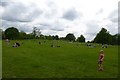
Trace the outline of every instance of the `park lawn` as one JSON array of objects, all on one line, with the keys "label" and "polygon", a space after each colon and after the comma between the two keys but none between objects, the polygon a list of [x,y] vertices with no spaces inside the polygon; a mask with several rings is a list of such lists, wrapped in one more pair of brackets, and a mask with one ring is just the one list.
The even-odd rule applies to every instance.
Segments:
[{"label": "park lawn", "polygon": [[0,80],[2,77],[2,40],[0,40]]},{"label": "park lawn", "polygon": [[[3,62],[2,71],[3,69],[2,75],[3,73],[3,78],[116,78],[118,75],[118,47],[116,46],[109,46],[108,48],[104,49],[103,49],[105,53],[104,67],[104,71],[98,71],[98,61],[99,51],[101,50],[101,46],[98,46],[96,43],[97,47],[95,48],[89,48],[83,43],[72,43],[65,41],[58,41],[46,40],[45,44],[43,40],[19,40],[18,42],[23,43],[20,47],[15,48],[11,47],[14,42],[16,42],[14,39],[14,41],[12,40],[9,45],[6,45],[4,41],[2,46],[3,50],[2,54]],[[52,43],[55,42],[54,44],[57,44],[61,46],[59,47],[50,47],[51,43]],[[43,43],[40,46],[38,43],[40,41]]]}]

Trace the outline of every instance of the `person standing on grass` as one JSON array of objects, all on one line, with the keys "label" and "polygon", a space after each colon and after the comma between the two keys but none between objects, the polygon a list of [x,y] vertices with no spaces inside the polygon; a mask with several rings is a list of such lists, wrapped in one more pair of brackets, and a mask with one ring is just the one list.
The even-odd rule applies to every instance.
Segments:
[{"label": "person standing on grass", "polygon": [[9,39],[6,39],[5,41],[8,46],[10,41],[9,40]]},{"label": "person standing on grass", "polygon": [[99,71],[103,71],[103,65],[104,55],[104,51],[102,49],[100,52],[98,63],[99,67]]}]

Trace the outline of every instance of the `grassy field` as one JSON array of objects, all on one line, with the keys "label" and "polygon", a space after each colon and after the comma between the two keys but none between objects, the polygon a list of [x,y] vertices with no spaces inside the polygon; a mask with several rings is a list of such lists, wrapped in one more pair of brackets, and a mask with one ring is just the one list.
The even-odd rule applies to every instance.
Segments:
[{"label": "grassy field", "polygon": [[0,80],[2,77],[2,40],[0,40]]},{"label": "grassy field", "polygon": [[[56,44],[60,45],[60,47],[50,47],[51,43],[53,43],[53,41],[47,41],[44,43],[45,42],[41,40],[22,40],[17,42],[23,42],[23,44],[19,47],[15,48],[11,47],[12,45],[15,41],[11,41],[10,45],[7,46],[3,40],[3,53],[2,51],[3,59],[3,77],[6,78],[116,78],[118,74],[118,47],[116,46],[109,46],[108,48],[104,49],[103,49],[105,53],[104,67],[104,71],[98,71],[98,59],[99,51],[101,50],[101,46],[98,46],[96,43],[97,47],[95,48],[88,48],[85,44],[77,43],[72,43],[64,41],[55,41],[55,45]],[[40,41],[43,43],[40,46],[38,43]]]}]

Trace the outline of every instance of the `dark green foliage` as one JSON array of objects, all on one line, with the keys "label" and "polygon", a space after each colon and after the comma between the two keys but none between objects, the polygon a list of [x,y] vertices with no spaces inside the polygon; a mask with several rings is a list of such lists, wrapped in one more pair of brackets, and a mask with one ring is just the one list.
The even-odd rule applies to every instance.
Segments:
[{"label": "dark green foliage", "polygon": [[59,38],[58,34],[57,36],[56,34],[54,37],[55,40],[58,40]]},{"label": "dark green foliage", "polygon": [[109,44],[116,45],[120,45],[120,42],[119,44],[120,41],[120,37],[119,39],[120,35],[120,34],[112,35],[106,30],[108,29],[102,28],[101,30],[96,36],[92,42],[96,43]]},{"label": "dark green foliage", "polygon": [[5,33],[6,32],[2,31],[2,39],[5,39]]},{"label": "dark green foliage", "polygon": [[113,44],[117,45],[118,43],[118,34],[114,35],[112,37],[112,44]]},{"label": "dark green foliage", "polygon": [[34,27],[33,26],[33,30],[32,34],[34,37],[35,39],[36,33],[36,29],[38,28]]},{"label": "dark green foliage", "polygon": [[12,39],[17,39],[21,36],[19,36],[19,32],[17,28],[11,27],[9,29],[8,27],[5,31],[5,38]]},{"label": "dark green foliage", "polygon": [[80,42],[85,42],[85,38],[82,34],[80,37],[78,37],[77,41]]},{"label": "dark green foliage", "polygon": [[45,36],[47,40],[52,40],[52,36],[50,34],[49,36]]},{"label": "dark green foliage", "polygon": [[112,35],[110,34],[109,33],[105,28],[102,28],[101,30],[96,36],[94,40],[95,44],[96,43],[109,44],[111,44],[112,39]]},{"label": "dark green foliage", "polygon": [[117,34],[113,36],[112,41],[113,44],[118,45],[116,44],[120,45],[120,34]]},{"label": "dark green foliage", "polygon": [[60,37],[59,39],[61,40],[65,40],[65,37]]},{"label": "dark green foliage", "polygon": [[75,38],[74,34],[70,33],[66,35],[66,40],[73,41],[75,41],[76,38]]},{"label": "dark green foliage", "polygon": [[[39,39],[54,40],[62,40],[75,41],[76,38],[75,38],[74,34],[70,33],[65,36],[67,37],[60,37],[60,39],[58,35],[52,35],[54,36],[48,35],[50,36],[44,35],[42,35],[40,30],[35,27],[33,28],[33,32],[28,34],[23,31],[19,32],[17,28],[11,27],[9,28],[4,31],[2,31],[1,36],[2,34],[2,39],[8,38],[9,39]],[[119,39],[120,35],[120,34],[112,35],[109,33],[110,32],[106,30],[108,29],[102,28],[101,30],[91,42],[89,40],[90,43],[94,43],[109,44],[116,45],[120,45],[120,37]],[[76,41],[81,42],[85,42],[85,37],[82,35],[76,39],[78,40]],[[36,32],[37,34],[40,33],[40,36],[36,36]]]},{"label": "dark green foliage", "polygon": [[120,34],[118,34],[118,45],[120,45]]},{"label": "dark green foliage", "polygon": [[20,39],[26,39],[27,38],[27,34],[23,31],[22,31],[18,34],[20,34]]}]

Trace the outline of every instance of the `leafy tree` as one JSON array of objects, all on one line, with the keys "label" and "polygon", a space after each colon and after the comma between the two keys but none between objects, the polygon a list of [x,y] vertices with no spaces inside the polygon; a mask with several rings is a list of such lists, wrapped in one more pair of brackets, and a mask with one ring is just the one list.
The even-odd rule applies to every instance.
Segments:
[{"label": "leafy tree", "polygon": [[3,32],[1,28],[0,30],[0,39],[2,39],[2,32]]},{"label": "leafy tree", "polygon": [[45,39],[50,40],[54,39],[53,38],[53,36],[49,35],[50,36],[45,36]]},{"label": "leafy tree", "polygon": [[110,34],[109,33],[107,30],[108,29],[102,28],[100,32],[95,36],[97,37],[95,37],[93,42],[98,43],[107,44],[111,44],[112,40],[112,35]]},{"label": "leafy tree", "polygon": [[120,34],[118,34],[118,42],[117,40],[119,46],[120,44]]},{"label": "leafy tree", "polygon": [[41,32],[39,28],[35,27],[33,27],[33,32],[32,33],[35,39],[36,36],[36,39],[40,39],[39,38],[41,34]]},{"label": "leafy tree", "polygon": [[35,38],[33,34],[32,33],[28,33],[30,34],[27,34],[27,39],[34,39]]},{"label": "leafy tree", "polygon": [[75,41],[76,38],[75,38],[74,34],[70,33],[68,34],[67,34],[65,38],[67,39],[65,40],[74,41]]},{"label": "leafy tree", "polygon": [[91,43],[91,41],[87,41],[87,43]]},{"label": "leafy tree", "polygon": [[36,31],[37,27],[33,27],[33,31],[32,34],[34,37],[34,39],[36,35]]},{"label": "leafy tree", "polygon": [[5,39],[5,33],[6,32],[2,31],[2,39]]},{"label": "leafy tree", "polygon": [[37,28],[36,31],[36,35],[34,36],[39,38],[41,34],[41,30]]},{"label": "leafy tree", "polygon": [[59,39],[61,40],[65,40],[65,37],[60,37]]},{"label": "leafy tree", "polygon": [[40,39],[46,39],[46,37],[45,36],[41,34],[39,38]]},{"label": "leafy tree", "polygon": [[27,34],[23,31],[22,31],[18,34],[20,34],[20,39],[26,39],[27,38]]},{"label": "leafy tree", "polygon": [[53,36],[52,37],[53,40],[58,40],[59,38],[59,36],[57,35]]},{"label": "leafy tree", "polygon": [[85,38],[82,34],[80,37],[78,37],[77,41],[80,42],[85,42]]},{"label": "leafy tree", "polygon": [[112,38],[112,44],[117,44],[118,38],[117,34],[115,35],[113,35]]},{"label": "leafy tree", "polygon": [[5,38],[12,39],[18,39],[19,37],[19,32],[17,28],[11,27],[9,29],[8,27],[5,31]]},{"label": "leafy tree", "polygon": [[120,45],[120,34],[114,34],[116,35],[112,35],[112,40],[111,44],[114,45]]},{"label": "leafy tree", "polygon": [[59,36],[57,35],[55,35],[55,40],[58,40],[59,38]]}]

